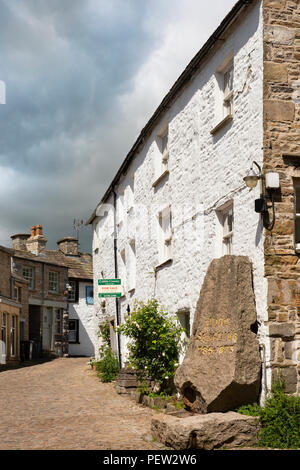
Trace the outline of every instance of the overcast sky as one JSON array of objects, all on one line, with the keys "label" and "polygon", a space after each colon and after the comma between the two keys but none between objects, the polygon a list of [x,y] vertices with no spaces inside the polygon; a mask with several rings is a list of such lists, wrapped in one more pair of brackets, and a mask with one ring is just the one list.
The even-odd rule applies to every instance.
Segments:
[{"label": "overcast sky", "polygon": [[[10,235],[17,233],[29,233],[31,225],[42,224],[48,241],[48,248],[56,248],[56,242],[61,236],[74,236],[73,223],[74,218],[86,221],[103,195],[139,133],[180,74],[236,2],[234,0],[98,0],[0,0],[0,80],[6,84],[6,104],[0,104],[0,245],[11,246]],[[81,251],[91,251],[91,229],[86,227],[80,232]]]}]

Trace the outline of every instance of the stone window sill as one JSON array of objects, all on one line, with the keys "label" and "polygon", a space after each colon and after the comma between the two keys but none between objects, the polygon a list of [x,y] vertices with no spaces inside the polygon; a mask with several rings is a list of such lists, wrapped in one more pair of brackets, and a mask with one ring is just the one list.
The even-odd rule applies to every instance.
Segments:
[{"label": "stone window sill", "polygon": [[230,122],[233,120],[233,115],[231,114],[229,114],[218,123],[210,132],[213,136],[215,134],[224,127]]},{"label": "stone window sill", "polygon": [[167,265],[171,263],[173,260],[173,258],[169,258],[167,259],[154,267],[156,268],[154,269],[158,270],[163,268]]},{"label": "stone window sill", "polygon": [[152,187],[156,187],[169,173],[169,170],[167,169],[152,183]]}]

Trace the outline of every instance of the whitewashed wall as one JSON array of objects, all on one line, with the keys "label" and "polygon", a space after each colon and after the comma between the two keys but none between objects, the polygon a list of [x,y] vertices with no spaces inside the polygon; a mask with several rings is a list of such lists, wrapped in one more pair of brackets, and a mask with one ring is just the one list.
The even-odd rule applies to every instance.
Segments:
[{"label": "whitewashed wall", "polygon": [[79,298],[78,303],[69,304],[69,320],[79,320],[79,344],[75,344],[69,343],[69,354],[76,356],[84,356],[91,357],[95,355],[95,346],[97,338],[96,333],[95,323],[94,306],[86,304],[86,286],[94,285],[90,282],[79,282]]},{"label": "whitewashed wall", "polygon": [[[221,255],[221,239],[216,210],[229,200],[234,200],[234,225],[233,254],[249,256],[253,263],[258,320],[260,324],[259,337],[261,344],[265,344],[268,360],[269,350],[264,323],[266,319],[266,282],[264,278],[263,230],[259,215],[254,210],[254,201],[259,195],[259,187],[251,191],[245,187],[243,180],[254,160],[262,166],[263,126],[263,44],[261,3],[257,2],[246,17],[240,20],[224,43],[219,42],[219,49],[208,58],[196,77],[186,87],[158,124],[134,161],[116,190],[118,197],[131,182],[134,175],[134,210],[126,214],[130,233],[126,241],[126,234],[118,238],[118,256],[119,276],[123,275],[120,251],[128,252],[128,241],[133,235],[133,227],[137,226],[136,245],[137,262],[136,271],[136,289],[132,292],[126,292],[120,303],[123,320],[128,304],[132,309],[133,299],[145,300],[155,297],[173,314],[185,308],[191,312],[191,324],[203,280],[210,262]],[[98,278],[114,277],[113,238],[113,212],[109,206],[113,201],[112,195],[101,215],[107,210],[107,215],[99,221],[94,220],[94,248],[99,250],[94,256],[95,292]],[[234,51],[234,120],[214,135],[210,132],[217,123],[216,108],[217,90],[216,69]],[[173,261],[153,275],[154,269],[158,262],[155,220],[158,208],[172,204],[173,226]],[[167,121],[169,125],[169,175],[156,188],[152,187],[154,176],[155,141],[158,134]],[[106,300],[106,314],[112,317],[115,313],[115,300]],[[104,312],[96,299],[96,313],[100,319]],[[143,207],[148,207],[152,214],[149,218],[143,215]],[[122,338],[122,354],[125,358],[125,342]],[[185,211],[183,219],[178,213],[183,207]]]}]

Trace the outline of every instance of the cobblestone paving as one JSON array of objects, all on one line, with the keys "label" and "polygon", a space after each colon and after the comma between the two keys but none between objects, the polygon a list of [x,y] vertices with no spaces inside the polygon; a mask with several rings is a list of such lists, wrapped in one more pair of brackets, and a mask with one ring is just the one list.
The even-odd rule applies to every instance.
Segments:
[{"label": "cobblestone paving", "polygon": [[0,450],[17,449],[67,450],[71,449],[132,450],[158,450],[150,437],[151,417],[155,415],[155,411],[137,404],[129,398],[118,395],[115,391],[113,384],[104,384],[100,382],[96,375],[87,364],[87,358],[63,358],[42,364],[15,370],[11,370],[0,373]]}]

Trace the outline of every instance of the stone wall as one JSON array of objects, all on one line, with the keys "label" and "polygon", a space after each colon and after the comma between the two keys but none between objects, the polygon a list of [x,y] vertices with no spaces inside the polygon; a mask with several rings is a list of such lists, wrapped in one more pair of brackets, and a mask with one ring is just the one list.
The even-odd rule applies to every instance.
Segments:
[{"label": "stone wall", "polygon": [[0,268],[1,266],[0,273],[0,295],[4,296],[5,297],[10,297],[11,295],[10,281],[11,277],[11,256],[7,251],[0,249]]},{"label": "stone wall", "polygon": [[300,106],[299,102],[300,80],[300,2],[289,0],[264,0],[263,5],[264,29],[264,171],[273,170],[279,172],[281,189],[276,196],[276,222],[273,231],[266,231],[265,244],[265,274],[268,281],[268,325],[271,344],[270,366],[272,370],[272,379],[276,378],[279,367],[286,381],[287,389],[290,393],[300,392],[300,267],[299,254],[295,253],[294,238],[294,193],[293,178],[300,178]]}]

